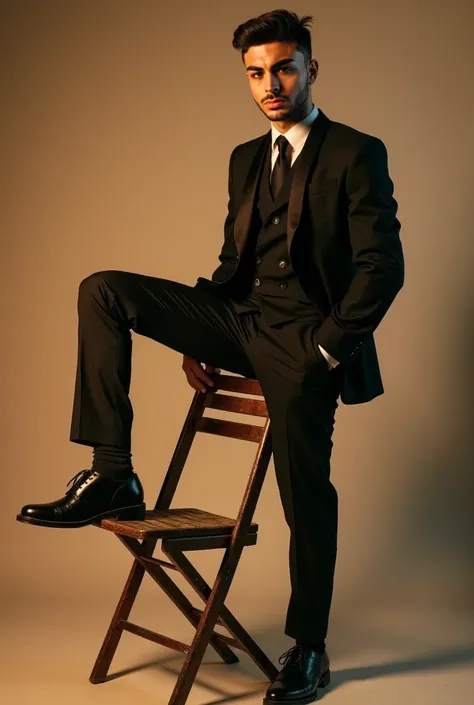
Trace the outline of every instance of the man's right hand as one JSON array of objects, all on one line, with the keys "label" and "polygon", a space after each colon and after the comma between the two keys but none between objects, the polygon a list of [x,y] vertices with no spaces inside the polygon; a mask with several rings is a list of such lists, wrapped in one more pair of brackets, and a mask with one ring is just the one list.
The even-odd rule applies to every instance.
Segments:
[{"label": "man's right hand", "polygon": [[207,373],[220,372],[220,370],[210,365],[206,364],[204,369],[200,363],[189,356],[183,354],[183,361],[182,368],[186,374],[187,380],[191,387],[197,391],[204,392],[208,391],[206,387],[203,383],[207,384],[214,387],[214,383],[212,379]]}]

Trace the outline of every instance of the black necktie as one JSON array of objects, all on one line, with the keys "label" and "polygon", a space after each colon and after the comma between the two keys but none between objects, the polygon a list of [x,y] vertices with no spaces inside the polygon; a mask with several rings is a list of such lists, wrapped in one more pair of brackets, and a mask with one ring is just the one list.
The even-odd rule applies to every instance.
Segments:
[{"label": "black necktie", "polygon": [[271,174],[271,179],[270,181],[273,198],[276,198],[290,168],[290,164],[287,151],[290,144],[288,140],[281,134],[276,141],[279,149],[279,153]]}]

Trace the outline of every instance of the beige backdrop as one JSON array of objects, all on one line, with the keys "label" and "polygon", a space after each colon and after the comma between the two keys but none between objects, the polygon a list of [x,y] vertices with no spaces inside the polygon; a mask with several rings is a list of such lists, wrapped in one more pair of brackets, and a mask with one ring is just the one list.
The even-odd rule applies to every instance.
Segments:
[{"label": "beige backdrop", "polygon": [[[77,290],[80,280],[94,271],[117,268],[193,283],[198,276],[209,276],[218,263],[226,211],[228,157],[234,146],[265,132],[270,126],[252,101],[239,55],[231,46],[233,29],[247,19],[274,7],[254,0],[168,3],[157,0],[14,0],[2,3],[1,42],[3,52],[1,300],[2,319],[2,559],[4,604],[36,604],[37,600],[104,601],[104,629],[130,565],[130,557],[113,536],[92,527],[74,531],[45,529],[17,523],[14,517],[24,503],[53,500],[63,494],[68,478],[90,464],[91,450],[68,441],[76,358]],[[321,64],[312,99],[329,117],[380,137],[386,143],[399,211],[406,262],[406,284],[375,334],[386,393],[369,404],[338,409],[331,474],[340,496],[339,549],[331,628],[374,606],[436,612],[441,606],[468,611],[474,609],[473,530],[473,332],[472,123],[473,97],[472,4],[468,1],[293,1],[287,8],[313,15],[313,56]],[[193,394],[181,369],[181,355],[135,334],[131,397],[134,405],[133,462],[144,484],[148,504],[154,502]],[[289,591],[287,530],[271,463],[255,516],[260,526],[258,545],[245,550],[229,598],[245,622],[282,634]],[[255,448],[242,442],[198,437],[173,506],[195,506],[235,517]],[[194,554],[197,566],[211,579],[223,554]],[[164,607],[166,600],[147,582],[143,594]]]}]

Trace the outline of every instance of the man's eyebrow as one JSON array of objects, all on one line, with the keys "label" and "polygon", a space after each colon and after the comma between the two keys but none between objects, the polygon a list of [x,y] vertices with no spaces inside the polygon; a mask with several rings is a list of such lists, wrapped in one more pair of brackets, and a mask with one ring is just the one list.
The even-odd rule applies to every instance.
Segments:
[{"label": "man's eyebrow", "polygon": [[[294,62],[294,59],[290,58],[286,58],[276,62],[276,63],[272,65],[272,69],[279,67],[286,64]],[[262,68],[263,67],[254,66],[250,66],[246,68],[246,72],[251,71],[261,70]]]}]

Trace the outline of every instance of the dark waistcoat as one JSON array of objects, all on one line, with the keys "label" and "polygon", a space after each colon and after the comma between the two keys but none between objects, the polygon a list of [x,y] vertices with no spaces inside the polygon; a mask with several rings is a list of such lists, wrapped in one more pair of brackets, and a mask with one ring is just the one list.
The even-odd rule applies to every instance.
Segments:
[{"label": "dark waistcoat", "polygon": [[310,314],[317,316],[318,312],[314,305],[306,296],[292,267],[289,259],[287,241],[287,227],[288,205],[292,185],[293,168],[291,168],[279,192],[274,200],[270,187],[271,148],[266,155],[256,199],[256,204],[248,237],[242,257],[239,293],[230,299],[238,313],[261,310],[267,322],[271,325]]}]

